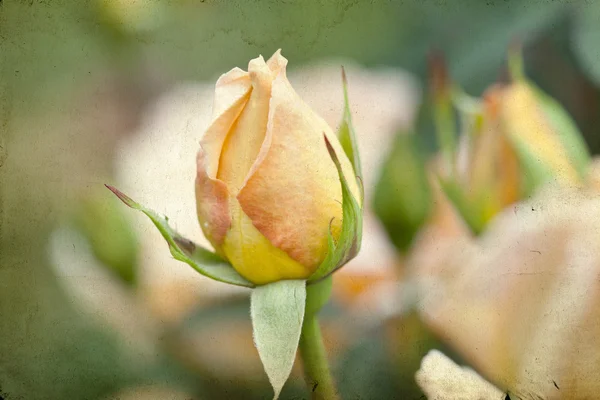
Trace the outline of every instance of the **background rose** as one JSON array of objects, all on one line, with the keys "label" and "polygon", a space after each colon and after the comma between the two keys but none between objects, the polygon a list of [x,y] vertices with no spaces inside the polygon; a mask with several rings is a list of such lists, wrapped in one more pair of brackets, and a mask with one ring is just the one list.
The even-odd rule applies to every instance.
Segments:
[{"label": "background rose", "polygon": [[531,200],[517,204],[499,215],[477,241],[465,239],[443,248],[437,255],[437,262],[430,262],[427,270],[422,269],[426,264],[413,264],[419,274],[423,297],[421,308],[425,321],[485,377],[501,388],[510,390],[511,398],[592,398],[599,389],[596,370],[600,357],[595,341],[600,329],[597,315],[599,260],[596,250],[600,244],[597,225],[600,212],[596,190],[550,187]]}]

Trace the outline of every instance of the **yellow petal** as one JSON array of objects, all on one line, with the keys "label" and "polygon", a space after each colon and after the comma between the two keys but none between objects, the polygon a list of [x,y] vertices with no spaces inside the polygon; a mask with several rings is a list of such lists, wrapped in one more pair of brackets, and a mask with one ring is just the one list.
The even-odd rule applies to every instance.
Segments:
[{"label": "yellow petal", "polygon": [[283,67],[273,82],[266,137],[255,164],[238,196],[242,208],[253,224],[272,244],[312,271],[316,269],[327,253],[327,236],[330,224],[335,238],[339,235],[342,219],[342,200],[341,185],[336,168],[326,148],[323,135],[327,135],[342,163],[343,168],[353,191],[358,199],[358,190],[351,166],[331,128],[300,99],[289,83]]},{"label": "yellow petal", "polygon": [[305,279],[313,272],[291,258],[282,250],[277,248],[263,235],[259,232],[250,219],[242,210],[236,198],[230,198],[230,208],[232,224],[225,237],[222,247],[223,252],[229,261],[242,276],[256,284],[264,284],[284,279]]}]

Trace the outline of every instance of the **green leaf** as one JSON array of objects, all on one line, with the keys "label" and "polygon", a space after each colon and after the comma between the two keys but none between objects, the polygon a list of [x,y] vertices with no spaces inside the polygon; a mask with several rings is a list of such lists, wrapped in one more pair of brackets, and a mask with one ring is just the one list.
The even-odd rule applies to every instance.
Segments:
[{"label": "green leaf", "polygon": [[[342,186],[342,203],[343,219],[341,232],[337,242],[332,238],[331,229],[328,234],[328,252],[326,258],[317,269],[309,278],[309,283],[314,282],[325,277],[337,269],[341,267],[356,256],[360,249],[362,238],[362,210],[360,206],[350,190],[348,183],[342,171],[340,162],[327,137],[324,135],[327,148],[337,168]],[[362,192],[362,182],[359,178],[358,182]]]},{"label": "green leaf", "polygon": [[[342,121],[338,130],[338,138],[343,148],[353,167],[355,173],[358,179],[362,179],[362,170],[356,135],[352,122],[352,118],[349,103],[349,99],[347,87],[347,79],[344,68],[342,66],[342,75],[344,99],[344,108]],[[365,196],[361,193],[363,197]]]},{"label": "green leaf", "polygon": [[284,280],[256,287],[251,293],[251,315],[253,330],[254,342],[270,382],[274,390],[274,399],[277,399],[291,371],[295,358],[301,332],[305,312],[306,290],[306,280]]},{"label": "green leaf", "polygon": [[159,216],[157,213],[144,207],[137,203],[114,187],[105,185],[110,190],[122,201],[129,207],[140,211],[147,215],[158,229],[163,237],[167,241],[171,253],[175,259],[186,263],[202,275],[218,281],[244,287],[254,287],[254,285],[239,274],[232,266],[215,254],[206,249],[183,237],[168,225],[167,218]]}]

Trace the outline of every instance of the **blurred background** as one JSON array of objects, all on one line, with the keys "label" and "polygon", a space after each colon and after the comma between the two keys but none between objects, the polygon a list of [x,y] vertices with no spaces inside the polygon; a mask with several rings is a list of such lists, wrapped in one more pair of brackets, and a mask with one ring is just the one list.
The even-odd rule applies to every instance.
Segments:
[{"label": "blurred background", "polygon": [[[414,379],[424,354],[436,348],[460,363],[462,358],[428,329],[413,307],[415,294],[407,275],[407,254],[428,213],[431,188],[423,184],[420,159],[436,151],[435,119],[428,111],[431,54],[444,54],[449,75],[471,96],[480,97],[491,83],[507,80],[507,48],[517,39],[523,46],[526,75],[570,113],[592,153],[600,152],[600,2],[580,1],[350,1],[94,0],[0,0],[0,399],[266,399],[272,392],[252,342],[247,292],[207,280],[173,258],[150,221],[123,206],[103,186],[113,184],[144,205],[168,216],[173,226],[188,237],[205,244],[196,223],[193,184],[198,140],[209,122],[214,84],[219,75],[260,55],[268,57],[279,48],[289,61],[289,80],[301,96],[335,128],[342,117],[341,64],[348,73],[350,99],[363,160],[368,205],[362,254],[335,276],[333,299],[321,314],[326,343],[341,394],[348,399],[417,399],[424,395]],[[298,362],[280,398],[308,398]],[[399,193],[410,193],[409,199],[396,200]]]}]

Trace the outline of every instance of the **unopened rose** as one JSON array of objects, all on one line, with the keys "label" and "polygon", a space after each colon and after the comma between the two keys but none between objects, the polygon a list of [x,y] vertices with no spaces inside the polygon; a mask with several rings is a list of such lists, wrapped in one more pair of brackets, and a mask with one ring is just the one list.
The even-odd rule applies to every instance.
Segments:
[{"label": "unopened rose", "polygon": [[324,259],[328,250],[328,232],[332,233],[334,240],[338,238],[342,224],[342,188],[339,174],[326,146],[324,135],[328,139],[341,163],[343,173],[355,198],[359,199],[359,191],[352,166],[332,129],[299,98],[286,77],[287,60],[277,51],[266,63],[262,56],[249,61],[248,72],[235,68],[220,77],[216,85],[212,122],[201,140],[197,160],[196,195],[198,216],[203,232],[219,254],[228,260],[241,275],[256,284],[263,284],[283,279],[306,279],[313,273]]},{"label": "unopened rose", "polygon": [[519,199],[522,172],[519,167],[519,163],[516,152],[505,131],[502,110],[504,103],[504,94],[507,89],[497,86],[493,86],[483,95],[481,113],[475,117],[470,130],[462,136],[458,159],[461,161],[459,181],[465,189],[467,197],[471,205],[471,211],[476,214],[477,224],[483,227],[499,212],[506,207]]},{"label": "unopened rose", "polygon": [[557,102],[542,92],[524,78],[520,78],[509,84],[494,85],[486,91],[476,112],[465,113],[463,120],[470,122],[464,126],[456,158],[456,170],[442,171],[445,182],[445,190],[464,218],[475,233],[480,233],[497,214],[510,205],[533,194],[541,187],[551,182],[557,182],[564,186],[582,185],[589,162],[589,154],[582,137],[571,118]]}]

